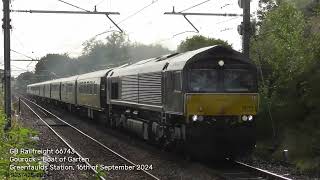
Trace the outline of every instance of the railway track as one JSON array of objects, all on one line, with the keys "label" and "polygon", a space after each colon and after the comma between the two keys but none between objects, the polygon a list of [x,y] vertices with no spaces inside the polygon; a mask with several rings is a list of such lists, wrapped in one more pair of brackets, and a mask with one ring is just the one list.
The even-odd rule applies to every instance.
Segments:
[{"label": "railway track", "polygon": [[[59,134],[71,134],[70,129],[73,129],[75,133],[79,134],[83,137],[84,136],[92,142],[88,145],[81,145],[84,146],[91,146],[89,147],[98,146],[112,154],[108,155],[100,154],[98,157],[105,156],[116,161],[119,159],[125,163],[136,166],[136,164],[122,156],[108,147],[88,135],[71,124],[63,120],[48,110],[33,102],[27,99],[22,97],[26,101],[23,101],[33,113],[49,127],[52,131],[56,132],[57,136],[65,143],[67,143],[70,145],[66,145],[71,149],[77,149],[72,146],[72,142],[68,142],[65,137],[64,137]],[[226,164],[222,168],[218,167],[216,172],[218,177],[222,179],[233,180],[243,180],[247,179],[252,180],[267,180],[272,179],[287,180],[291,180],[291,179],[265,170],[254,167],[239,161],[228,160]],[[128,176],[128,179],[161,179],[146,171],[142,171],[132,175]],[[64,124],[50,126],[47,122],[48,119],[54,120]],[[87,162],[84,163],[92,168],[90,168],[94,173],[98,173],[94,168],[94,164]],[[86,157],[89,157],[86,152],[76,151],[79,157],[83,157],[82,154],[86,154]],[[95,160],[95,164],[106,164],[99,160]],[[130,174],[130,172],[121,172],[124,173]],[[100,177],[100,179],[105,179],[104,177]],[[34,110],[37,109],[38,113]],[[115,162],[112,164],[116,164]],[[137,174],[140,173],[140,175]]]},{"label": "railway track", "polygon": [[[107,170],[107,175],[108,177],[124,179],[159,179],[158,177],[150,173],[149,171],[142,169],[139,164],[133,162],[118,153],[114,150],[95,139],[57,116],[48,110],[34,102],[22,96],[20,96],[22,104],[23,103],[56,135],[77,155],[86,166],[86,170],[90,170],[94,172],[99,178],[103,180],[107,178],[101,175],[101,170],[97,170],[100,169]],[[94,152],[99,152],[96,154],[92,153],[91,149],[94,149]]]},{"label": "railway track", "polygon": [[239,161],[235,161],[227,159],[227,161],[223,168],[219,170],[219,174],[220,173],[222,178],[228,180],[292,180],[292,179],[282,176],[272,172],[255,167]]}]

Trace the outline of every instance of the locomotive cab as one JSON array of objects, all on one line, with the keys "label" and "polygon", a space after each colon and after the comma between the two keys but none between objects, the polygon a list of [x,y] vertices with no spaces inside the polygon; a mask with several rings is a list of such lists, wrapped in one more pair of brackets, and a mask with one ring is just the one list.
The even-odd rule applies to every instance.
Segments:
[{"label": "locomotive cab", "polygon": [[207,55],[196,57],[188,62],[184,68],[185,114],[188,132],[186,140],[190,150],[196,152],[200,149],[207,152],[202,153],[207,155],[211,154],[217,157],[224,157],[242,155],[250,152],[253,148],[255,144],[255,117],[258,105],[257,82],[257,72],[256,67],[239,53],[232,51],[228,52],[215,53],[215,56]]}]

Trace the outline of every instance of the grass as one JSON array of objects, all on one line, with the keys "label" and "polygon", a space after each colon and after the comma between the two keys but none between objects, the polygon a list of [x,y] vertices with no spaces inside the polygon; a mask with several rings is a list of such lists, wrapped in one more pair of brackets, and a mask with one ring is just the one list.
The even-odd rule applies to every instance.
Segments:
[{"label": "grass", "polygon": [[[19,154],[12,153],[12,149],[27,149],[36,147],[36,142],[30,139],[31,137],[37,135],[36,131],[23,127],[18,121],[15,117],[12,117],[12,127],[8,131],[4,131],[4,129],[6,122],[4,111],[1,105],[0,110],[0,179],[17,179],[21,180],[28,179],[40,179],[44,173],[44,170],[14,170],[12,166],[26,166],[33,167],[41,165],[41,161],[39,161],[40,155],[36,156],[31,154],[23,154],[17,153]],[[32,157],[37,158],[35,162],[14,162],[12,158],[30,158]],[[2,105],[3,96],[0,93],[0,100]]]}]

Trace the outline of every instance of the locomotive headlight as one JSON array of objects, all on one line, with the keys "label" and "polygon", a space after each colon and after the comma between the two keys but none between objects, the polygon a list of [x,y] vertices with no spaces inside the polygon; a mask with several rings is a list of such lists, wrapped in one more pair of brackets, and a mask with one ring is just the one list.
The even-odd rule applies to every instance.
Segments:
[{"label": "locomotive headlight", "polygon": [[197,121],[198,120],[198,116],[197,115],[193,115],[192,118],[193,121]]},{"label": "locomotive headlight", "polygon": [[194,122],[197,121],[203,121],[204,119],[204,117],[200,115],[198,116],[199,115],[194,115],[193,114],[192,119]]},{"label": "locomotive headlight", "polygon": [[247,121],[248,120],[248,116],[244,115],[243,114],[242,119],[243,121]]},{"label": "locomotive headlight", "polygon": [[224,65],[224,61],[223,60],[219,60],[218,62],[219,66],[223,66]]},{"label": "locomotive headlight", "polygon": [[253,116],[251,115],[249,115],[248,118],[249,121],[252,121],[253,120]]}]

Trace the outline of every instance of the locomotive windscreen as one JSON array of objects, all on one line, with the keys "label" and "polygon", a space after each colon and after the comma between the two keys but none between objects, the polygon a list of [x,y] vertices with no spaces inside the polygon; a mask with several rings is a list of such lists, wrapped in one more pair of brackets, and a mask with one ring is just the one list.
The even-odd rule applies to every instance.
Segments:
[{"label": "locomotive windscreen", "polygon": [[255,75],[256,75],[255,71],[247,69],[191,69],[188,74],[188,87],[189,91],[194,92],[255,92],[257,88]]},{"label": "locomotive windscreen", "polygon": [[224,76],[223,82],[223,86],[225,91],[228,92],[251,92],[255,90],[255,79],[253,73],[249,72],[251,71],[240,69],[226,69],[224,70],[223,71],[223,78]]},{"label": "locomotive windscreen", "polygon": [[219,84],[218,75],[218,71],[213,69],[193,69],[189,74],[190,81],[189,85],[189,89],[192,91],[211,92],[213,91],[214,92],[218,90],[218,82]]}]

